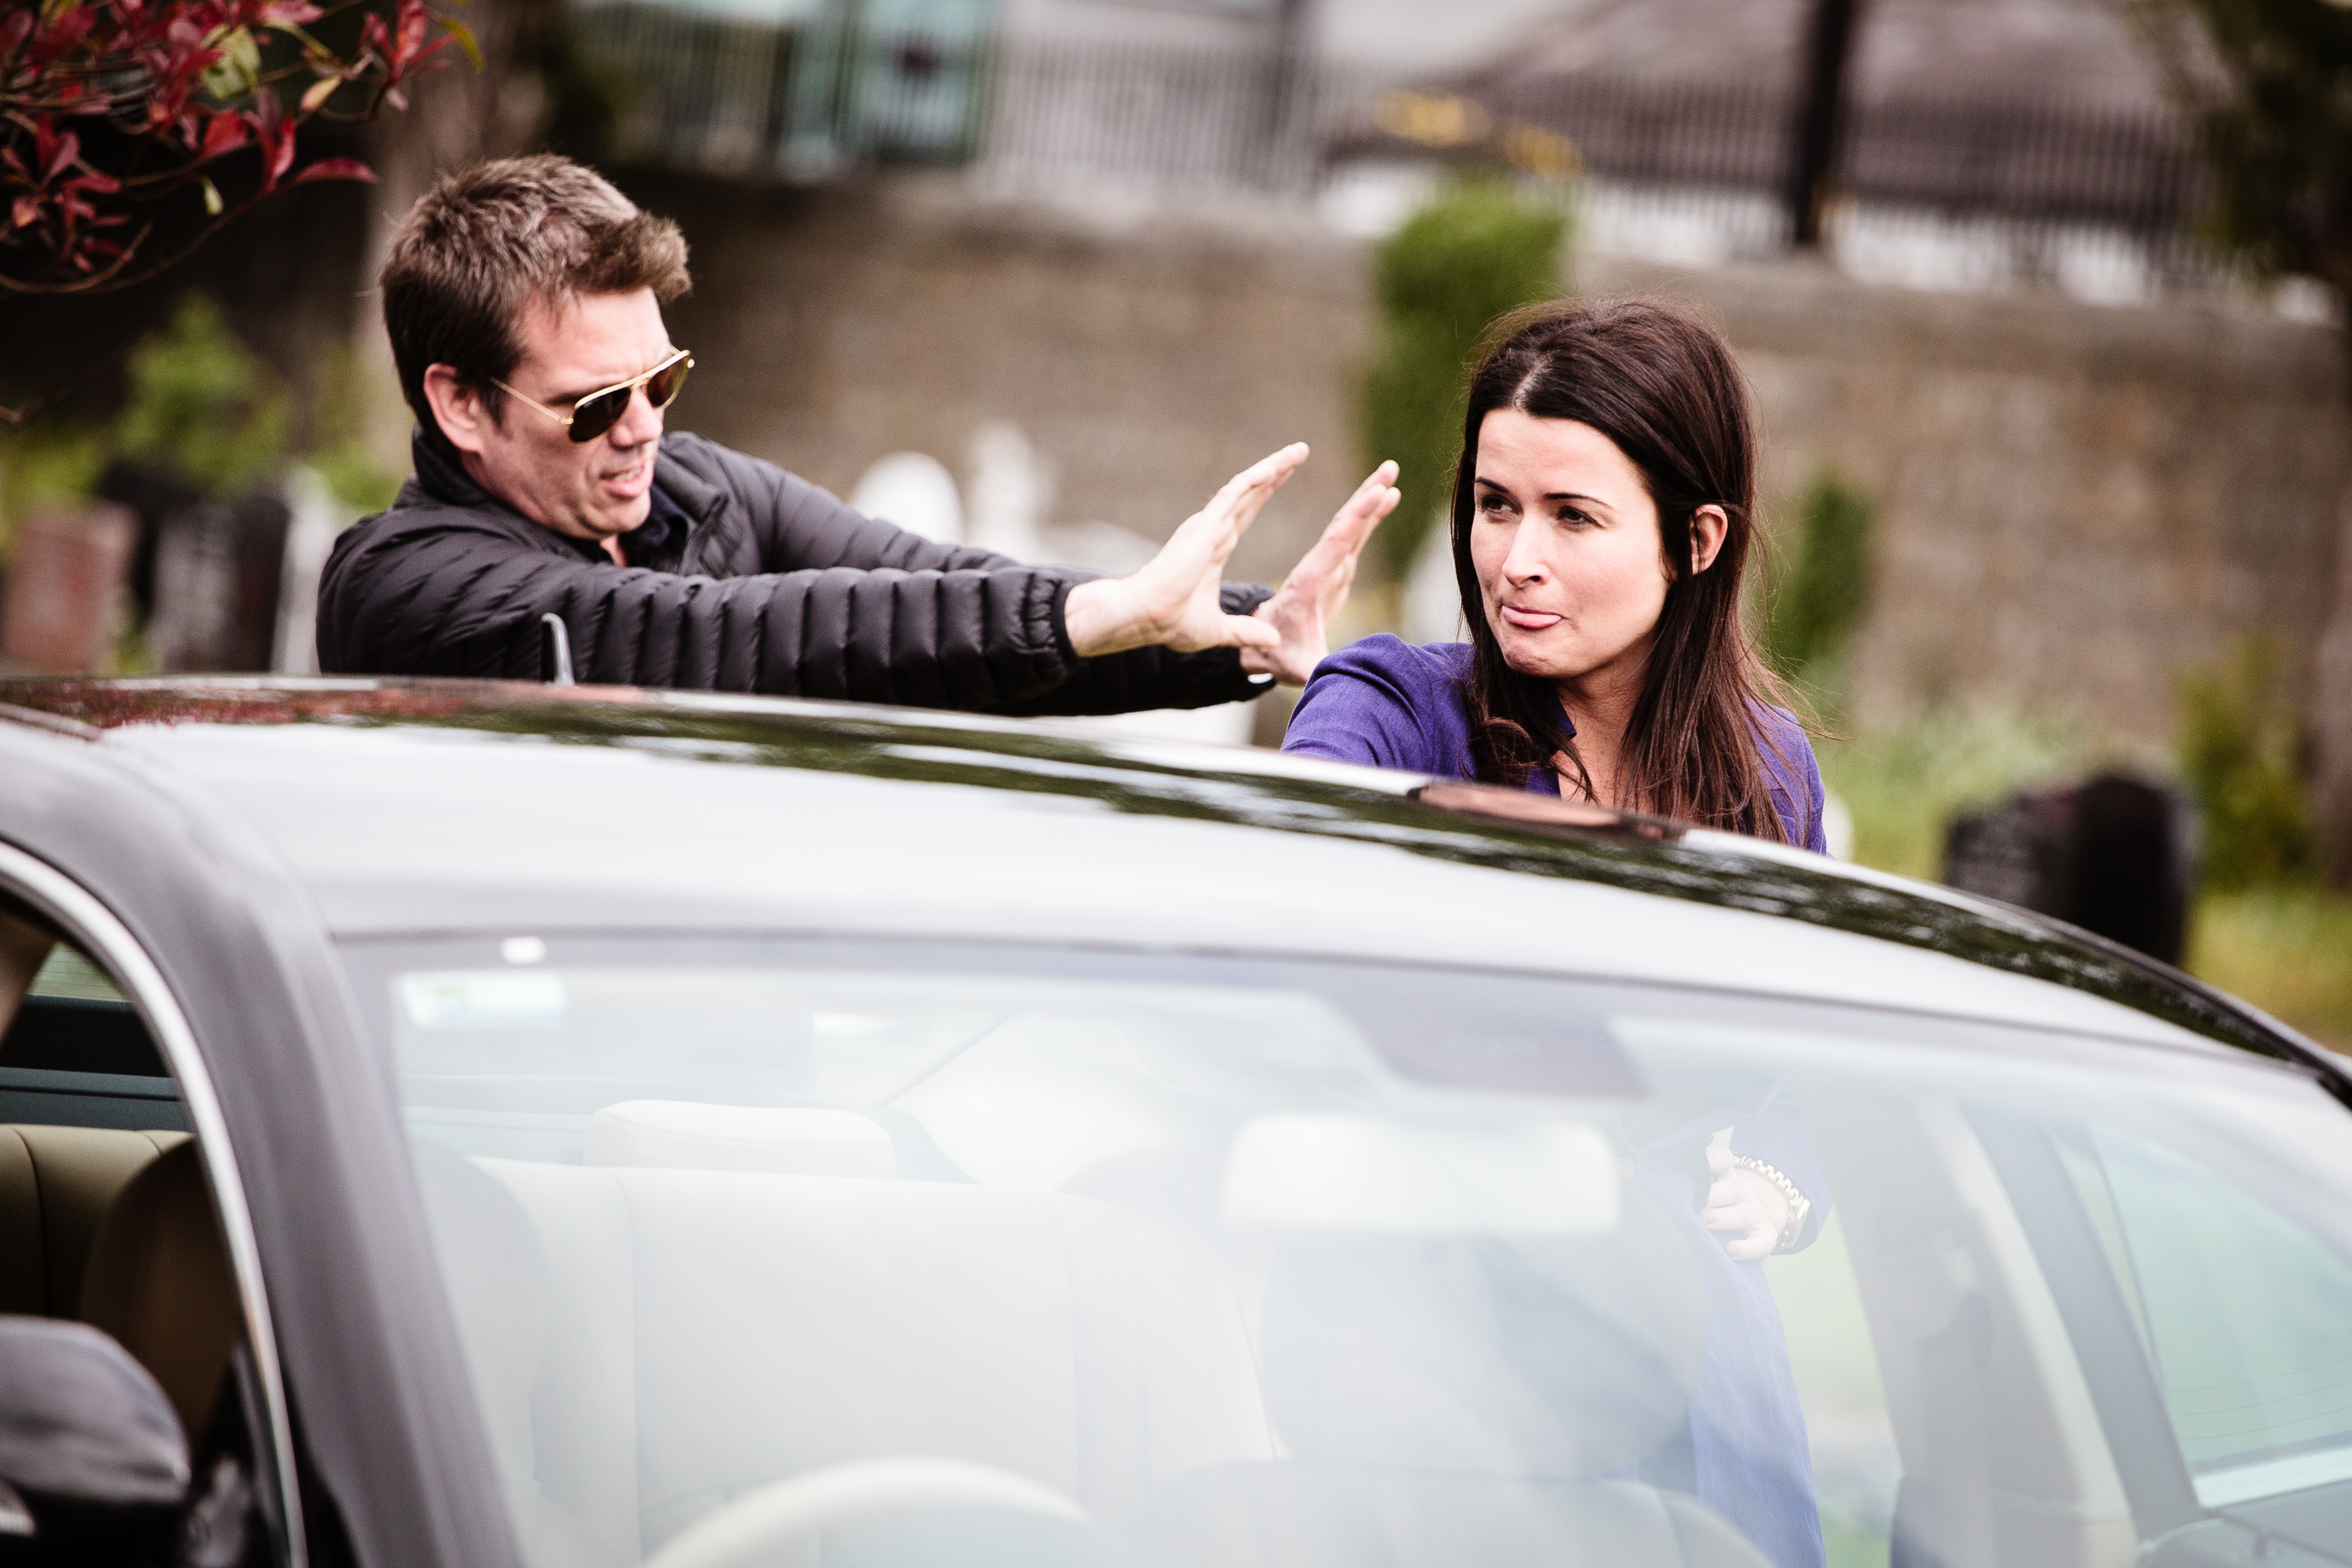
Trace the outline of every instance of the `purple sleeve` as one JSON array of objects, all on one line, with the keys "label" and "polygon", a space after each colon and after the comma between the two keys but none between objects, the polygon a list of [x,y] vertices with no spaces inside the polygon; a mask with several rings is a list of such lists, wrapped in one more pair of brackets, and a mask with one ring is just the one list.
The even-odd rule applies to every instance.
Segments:
[{"label": "purple sleeve", "polygon": [[1832,1195],[1794,1093],[1783,1079],[1759,1110],[1736,1123],[1730,1144],[1733,1153],[1750,1155],[1774,1166],[1791,1180],[1812,1204],[1805,1225],[1791,1250],[1800,1250],[1817,1238],[1832,1205]]},{"label": "purple sleeve", "polygon": [[1369,637],[1326,658],[1310,679],[1290,719],[1282,749],[1286,752],[1344,762],[1415,772],[1443,771],[1433,759],[1435,748],[1423,718],[1428,700],[1415,651],[1391,636]]},{"label": "purple sleeve", "polygon": [[1811,805],[1805,847],[1815,852],[1825,854],[1829,852],[1825,834],[1826,791],[1809,744],[1807,751],[1807,766]]},{"label": "purple sleeve", "polygon": [[1769,778],[1771,800],[1790,844],[1819,853],[1827,853],[1824,827],[1825,790],[1809,739],[1793,717],[1779,709],[1759,709],[1759,757]]}]

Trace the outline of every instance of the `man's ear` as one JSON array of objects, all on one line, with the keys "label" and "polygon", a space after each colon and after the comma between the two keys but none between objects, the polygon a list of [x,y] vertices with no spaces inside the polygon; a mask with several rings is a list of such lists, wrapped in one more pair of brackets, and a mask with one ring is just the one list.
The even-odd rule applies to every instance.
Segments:
[{"label": "man's ear", "polygon": [[1720,551],[1727,533],[1728,516],[1719,505],[1708,504],[1697,508],[1691,520],[1691,556],[1695,574],[1702,574],[1710,569]]},{"label": "man's ear", "polygon": [[497,426],[477,390],[463,381],[454,366],[436,363],[426,368],[423,381],[425,395],[442,432],[453,447],[462,452],[479,456],[488,445],[489,432]]}]

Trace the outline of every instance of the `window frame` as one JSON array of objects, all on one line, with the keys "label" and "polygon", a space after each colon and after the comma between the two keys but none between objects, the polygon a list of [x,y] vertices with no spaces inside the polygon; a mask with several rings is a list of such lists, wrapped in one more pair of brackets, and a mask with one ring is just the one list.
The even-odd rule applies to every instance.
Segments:
[{"label": "window frame", "polygon": [[289,1414],[258,1244],[217,1089],[184,1014],[154,962],[123,922],[96,897],[50,864],[10,844],[0,842],[0,889],[27,904],[53,922],[114,981],[140,1014],[179,1088],[222,1229],[239,1299],[240,1312],[268,1430],[256,1444],[255,1460],[273,1472],[264,1489],[274,1500],[274,1553],[282,1563],[303,1564],[309,1561]]}]

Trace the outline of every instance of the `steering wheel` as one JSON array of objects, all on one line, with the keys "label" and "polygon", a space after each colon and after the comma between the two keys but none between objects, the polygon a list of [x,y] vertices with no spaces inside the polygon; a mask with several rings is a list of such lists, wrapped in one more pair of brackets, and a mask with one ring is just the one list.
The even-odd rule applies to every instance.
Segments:
[{"label": "steering wheel", "polygon": [[1058,1490],[1015,1472],[971,1461],[940,1458],[898,1457],[825,1466],[761,1487],[694,1524],[647,1559],[642,1568],[772,1568],[776,1563],[814,1560],[817,1538],[827,1532],[885,1516],[954,1508],[978,1508],[1042,1515],[1079,1522],[1089,1519],[1084,1508]]}]

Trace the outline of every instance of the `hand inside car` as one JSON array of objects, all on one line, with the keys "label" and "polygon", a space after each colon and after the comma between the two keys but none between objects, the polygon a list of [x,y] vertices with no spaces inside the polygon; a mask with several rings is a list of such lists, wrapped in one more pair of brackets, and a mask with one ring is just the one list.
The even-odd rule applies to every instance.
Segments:
[{"label": "hand inside car", "polygon": [[1226,615],[1219,603],[1222,569],[1272,493],[1306,460],[1308,448],[1302,442],[1281,449],[1240,473],[1178,529],[1153,561],[1128,577],[1090,581],[1073,589],[1065,605],[1065,622],[1073,647],[1081,657],[1093,657],[1155,644],[1187,652],[1215,647],[1240,647],[1246,668],[1302,684],[1328,649],[1328,621],[1344,601],[1360,552],[1372,529],[1396,505],[1392,464],[1375,471],[1339,511],[1274,597],[1251,616]]},{"label": "hand inside car", "polygon": [[1788,1196],[1764,1176],[1736,1165],[1728,1148],[1711,1142],[1706,1149],[1712,1181],[1705,1206],[1699,1212],[1700,1222],[1710,1230],[1735,1234],[1725,1245],[1728,1256],[1738,1262],[1757,1261],[1771,1254],[1791,1216]]}]

